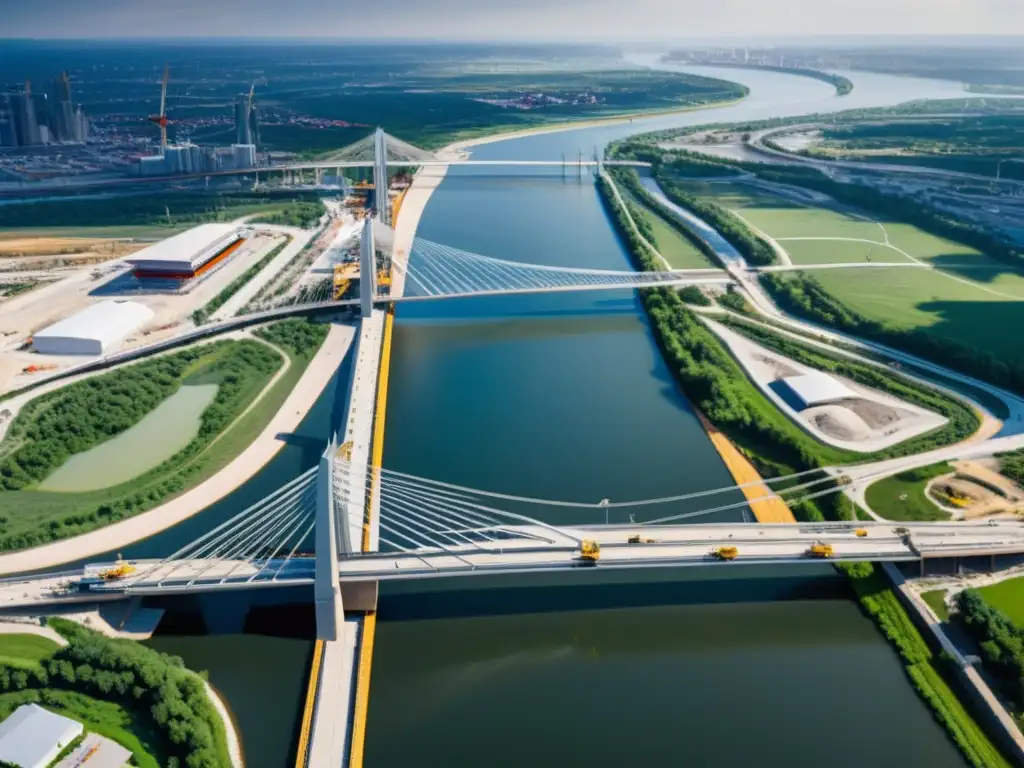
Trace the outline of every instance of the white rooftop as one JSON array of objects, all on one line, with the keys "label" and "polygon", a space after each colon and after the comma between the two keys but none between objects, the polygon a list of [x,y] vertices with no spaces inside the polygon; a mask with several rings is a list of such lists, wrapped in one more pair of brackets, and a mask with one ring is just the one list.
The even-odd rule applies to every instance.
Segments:
[{"label": "white rooftop", "polygon": [[84,727],[76,721],[50,712],[35,704],[26,704],[21,706],[0,724],[0,762],[24,768],[45,768],[65,746],[79,736]]},{"label": "white rooftop", "polygon": [[855,393],[840,381],[829,375],[818,371],[814,371],[805,374],[784,378],[783,382],[795,395],[801,399],[806,407],[832,402],[843,399],[857,397]]},{"label": "white rooftop", "polygon": [[148,307],[138,302],[109,300],[93,304],[77,313],[65,318],[50,326],[33,334],[33,344],[51,339],[87,339],[96,340],[104,349],[120,341],[153,319],[155,313]]},{"label": "white rooftop", "polygon": [[182,232],[132,254],[127,260],[130,264],[161,262],[190,262],[220,241],[236,235],[241,230],[237,225],[220,223],[206,223]]}]

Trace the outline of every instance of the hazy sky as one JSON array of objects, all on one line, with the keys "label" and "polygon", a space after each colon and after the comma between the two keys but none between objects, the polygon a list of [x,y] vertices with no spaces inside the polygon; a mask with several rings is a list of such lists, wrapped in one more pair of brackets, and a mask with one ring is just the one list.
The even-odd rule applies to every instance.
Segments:
[{"label": "hazy sky", "polygon": [[230,36],[261,37],[311,36],[351,38],[355,36],[462,39],[513,39],[666,40],[710,36],[782,36],[824,34],[1024,34],[1024,0],[0,0],[0,37]]}]

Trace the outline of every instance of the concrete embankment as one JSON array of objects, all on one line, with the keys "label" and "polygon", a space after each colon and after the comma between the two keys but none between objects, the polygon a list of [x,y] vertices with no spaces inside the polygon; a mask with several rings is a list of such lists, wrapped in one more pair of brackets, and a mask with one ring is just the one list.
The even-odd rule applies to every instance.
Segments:
[{"label": "concrete embankment", "polygon": [[892,563],[883,563],[884,571],[895,587],[897,595],[917,625],[952,659],[957,679],[974,713],[983,723],[990,737],[1019,764],[1024,764],[1024,737],[1010,714],[979,673],[967,660],[946,634],[939,619],[921,597],[905,580],[897,567]]}]

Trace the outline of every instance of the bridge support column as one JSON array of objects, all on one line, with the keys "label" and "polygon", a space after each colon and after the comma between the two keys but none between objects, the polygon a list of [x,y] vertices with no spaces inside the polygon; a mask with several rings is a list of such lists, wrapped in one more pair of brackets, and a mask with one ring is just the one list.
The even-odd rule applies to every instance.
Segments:
[{"label": "bridge support column", "polygon": [[381,222],[389,223],[388,175],[387,166],[386,139],[382,128],[377,128],[374,139],[374,174],[375,196],[374,194],[376,216]]},{"label": "bridge support column", "polygon": [[338,528],[334,501],[332,472],[334,446],[330,445],[320,461],[317,476],[317,505],[315,525],[315,537],[316,551],[314,593],[317,638],[326,641],[335,641],[339,639],[344,621],[344,610],[340,585],[338,552],[339,548]]},{"label": "bridge support column", "polygon": [[367,218],[364,223],[360,246],[360,310],[362,317],[367,318],[371,317],[377,292],[376,276],[376,253],[372,218]]}]

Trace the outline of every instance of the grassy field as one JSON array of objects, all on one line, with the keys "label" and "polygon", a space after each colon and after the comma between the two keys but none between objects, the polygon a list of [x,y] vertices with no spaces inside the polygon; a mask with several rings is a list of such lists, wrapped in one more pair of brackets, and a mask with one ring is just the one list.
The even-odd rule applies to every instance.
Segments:
[{"label": "grassy field", "polygon": [[917,470],[910,471],[877,481],[867,488],[866,497],[868,505],[875,513],[888,520],[905,522],[924,521],[949,521],[949,514],[943,511],[924,494],[928,479],[953,471],[951,466],[944,464],[939,464]]},{"label": "grassy field", "polygon": [[[786,251],[794,264],[922,261],[942,268],[942,274],[929,276],[905,275],[899,278],[901,284],[935,284],[939,293],[956,292],[958,284],[981,295],[1004,301],[1024,298],[1024,272],[1018,272],[972,248],[928,233],[913,225],[891,220],[876,221],[873,217],[835,203],[799,202],[786,195],[749,184],[690,182],[686,186],[693,193],[712,198],[778,242]],[[837,283],[846,279],[847,272],[832,276]],[[887,281],[897,272],[893,270],[880,283]],[[906,303],[894,302],[896,308]]]},{"label": "grassy field", "polygon": [[0,664],[6,664],[14,666],[23,666],[34,665],[49,657],[59,649],[57,643],[48,638],[32,634],[1,634],[0,639]]},{"label": "grassy field", "polygon": [[946,590],[941,589],[924,592],[920,595],[925,602],[934,611],[941,621],[946,622],[949,620],[949,610],[944,601]]},{"label": "grassy field", "polygon": [[620,193],[641,211],[641,215],[650,225],[654,233],[655,240],[654,245],[669,263],[671,267],[676,269],[693,268],[710,268],[716,266],[667,220],[625,189],[620,187]]},{"label": "grassy field", "polygon": [[868,318],[906,329],[924,329],[942,338],[950,338],[976,348],[1011,357],[1024,358],[1024,349],[1015,333],[1005,333],[1006,329],[1020,328],[1024,322],[1024,301],[1004,298],[985,291],[978,285],[954,280],[936,271],[895,268],[872,268],[866,269],[822,270],[815,272],[815,277],[827,291],[848,307]]},{"label": "grassy field", "polygon": [[[836,207],[804,205],[788,198],[748,184],[736,183],[711,183],[694,182],[686,185],[691,192],[711,198],[772,238],[777,239],[795,264],[831,263],[868,261],[910,261],[907,257],[884,245],[884,233],[878,224]],[[786,238],[849,238],[849,240],[790,240]]]},{"label": "grassy field", "polygon": [[994,608],[1004,613],[1019,627],[1024,628],[1024,577],[1018,577],[980,588],[979,591],[986,602]]}]

